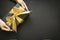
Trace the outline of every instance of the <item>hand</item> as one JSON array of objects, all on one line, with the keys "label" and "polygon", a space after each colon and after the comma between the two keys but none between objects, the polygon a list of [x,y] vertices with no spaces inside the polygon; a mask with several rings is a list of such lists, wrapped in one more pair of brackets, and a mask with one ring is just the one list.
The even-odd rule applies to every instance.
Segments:
[{"label": "hand", "polygon": [[12,31],[5,23],[5,22],[0,19],[0,28],[5,31]]},{"label": "hand", "polygon": [[13,0],[19,3],[22,3],[24,1],[22,0]]}]

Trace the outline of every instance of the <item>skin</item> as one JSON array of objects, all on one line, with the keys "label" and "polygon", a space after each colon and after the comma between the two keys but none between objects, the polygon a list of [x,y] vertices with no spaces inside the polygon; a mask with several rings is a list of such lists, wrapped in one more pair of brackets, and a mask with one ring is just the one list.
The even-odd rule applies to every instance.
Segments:
[{"label": "skin", "polygon": [[25,9],[26,9],[25,13],[26,12],[30,13],[30,11],[29,11],[27,6],[25,2],[22,0],[14,0],[17,2]]},{"label": "skin", "polygon": [[5,31],[12,31],[5,23],[1,18],[0,20],[0,28]]}]

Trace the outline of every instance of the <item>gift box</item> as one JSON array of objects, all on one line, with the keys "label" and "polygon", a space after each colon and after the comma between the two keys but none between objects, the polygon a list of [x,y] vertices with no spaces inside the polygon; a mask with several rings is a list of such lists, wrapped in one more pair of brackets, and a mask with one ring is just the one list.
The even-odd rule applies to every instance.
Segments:
[{"label": "gift box", "polygon": [[22,23],[23,23],[24,19],[29,15],[29,12],[25,12],[24,8],[22,8],[18,3],[9,10],[11,11],[8,11],[7,15],[6,15],[2,18],[3,20],[6,24],[7,25],[14,31],[17,32],[17,26]]}]

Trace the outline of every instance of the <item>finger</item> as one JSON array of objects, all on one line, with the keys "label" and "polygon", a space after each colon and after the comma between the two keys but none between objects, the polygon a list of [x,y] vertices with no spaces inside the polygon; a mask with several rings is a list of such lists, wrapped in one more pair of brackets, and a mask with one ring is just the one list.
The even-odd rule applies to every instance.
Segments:
[{"label": "finger", "polygon": [[9,26],[8,27],[5,23],[4,25],[8,30],[12,31]]},{"label": "finger", "polygon": [[7,25],[4,25],[8,30],[13,31],[10,29],[11,28],[7,26]]},{"label": "finger", "polygon": [[2,26],[1,25],[1,29],[5,31],[9,31],[9,30],[5,28]]},{"label": "finger", "polygon": [[3,26],[1,26],[1,29],[7,31],[11,31]]},{"label": "finger", "polygon": [[9,29],[11,28],[6,25],[3,25],[8,29]]}]

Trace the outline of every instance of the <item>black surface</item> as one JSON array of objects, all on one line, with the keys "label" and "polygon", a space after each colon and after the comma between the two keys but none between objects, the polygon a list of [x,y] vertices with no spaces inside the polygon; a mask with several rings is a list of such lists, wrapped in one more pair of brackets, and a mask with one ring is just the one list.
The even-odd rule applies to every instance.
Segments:
[{"label": "black surface", "polygon": [[[18,40],[60,40],[60,1],[57,0],[24,0],[27,4],[30,10],[31,10],[31,13],[27,19],[27,20],[25,20],[25,22],[23,24],[18,26],[18,36],[17,37]],[[0,12],[1,15],[2,13],[6,13],[7,10],[6,8],[8,8],[9,3],[7,4],[4,3],[8,1],[3,0],[0,1],[0,10],[1,12]],[[4,34],[4,31],[0,33],[1,36],[0,36],[0,38],[4,38],[4,39],[7,39],[7,36],[6,35],[8,35],[7,33],[6,34]],[[12,37],[13,35],[11,34],[12,36],[11,36]],[[4,36],[2,36],[4,34]],[[4,38],[5,36],[6,38]],[[2,15],[0,17],[1,17]],[[1,4],[2,3],[2,4]],[[10,35],[10,34],[9,34]],[[15,35],[14,35],[15,36]],[[10,36],[9,36],[10,37]]]}]

